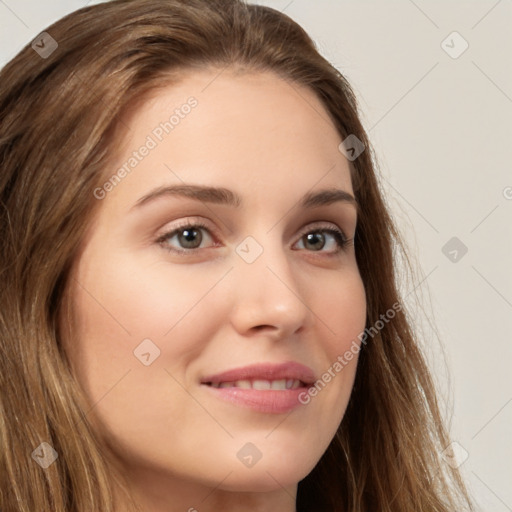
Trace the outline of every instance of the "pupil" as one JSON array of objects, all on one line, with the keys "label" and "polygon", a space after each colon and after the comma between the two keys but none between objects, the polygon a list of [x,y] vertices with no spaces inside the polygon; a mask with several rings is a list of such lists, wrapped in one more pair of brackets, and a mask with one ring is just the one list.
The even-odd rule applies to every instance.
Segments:
[{"label": "pupil", "polygon": [[[181,241],[184,246],[188,248],[194,248],[201,243],[202,237],[199,230],[193,229],[186,229],[182,231],[183,235],[181,237]],[[198,239],[194,243],[194,238]]]},{"label": "pupil", "polygon": [[[323,234],[311,234],[311,233],[307,235],[307,240],[309,244],[311,241],[315,242],[315,240],[318,241],[323,242]],[[323,244],[322,242],[319,247],[317,243],[316,249],[322,248]],[[315,249],[315,247],[312,248]]]}]

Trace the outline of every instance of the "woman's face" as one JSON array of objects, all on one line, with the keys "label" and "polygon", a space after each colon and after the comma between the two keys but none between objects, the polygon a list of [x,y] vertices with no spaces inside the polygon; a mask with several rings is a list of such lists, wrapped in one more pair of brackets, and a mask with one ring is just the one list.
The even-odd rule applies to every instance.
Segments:
[{"label": "woman's face", "polygon": [[[358,357],[353,342],[364,328],[366,312],[365,294],[352,243],[343,245],[343,238],[354,238],[357,212],[348,195],[353,195],[348,162],[338,148],[341,139],[320,101],[308,90],[265,73],[238,74],[207,70],[193,72],[179,83],[154,93],[142,106],[125,116],[126,131],[116,165],[106,171],[105,185],[95,191],[101,208],[73,268],[72,293],[77,335],[66,346],[75,373],[94,407],[87,416],[113,449],[134,488],[161,499],[169,488],[188,496],[184,504],[195,507],[209,492],[198,493],[197,485],[224,491],[275,491],[285,488],[294,493],[296,483],[310,472],[328,446],[341,421],[352,389]],[[340,369],[335,363],[350,348],[357,355]],[[322,382],[315,397],[305,392],[317,380]],[[341,191],[333,201],[333,195],[314,196],[324,190]]]}]

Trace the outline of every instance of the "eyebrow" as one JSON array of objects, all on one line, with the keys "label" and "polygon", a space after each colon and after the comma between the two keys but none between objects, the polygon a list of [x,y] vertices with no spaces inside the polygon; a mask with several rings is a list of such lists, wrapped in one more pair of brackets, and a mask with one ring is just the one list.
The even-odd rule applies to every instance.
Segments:
[{"label": "eyebrow", "polygon": [[[237,208],[241,207],[243,202],[241,197],[231,190],[226,188],[197,185],[184,184],[182,185],[164,186],[156,188],[141,198],[133,205],[131,209],[137,208],[164,197],[185,197],[204,202],[231,206]],[[358,203],[354,196],[348,192],[341,189],[333,188],[329,188],[307,193],[300,199],[299,207],[304,209],[318,207],[340,202],[351,204],[358,210]]]}]

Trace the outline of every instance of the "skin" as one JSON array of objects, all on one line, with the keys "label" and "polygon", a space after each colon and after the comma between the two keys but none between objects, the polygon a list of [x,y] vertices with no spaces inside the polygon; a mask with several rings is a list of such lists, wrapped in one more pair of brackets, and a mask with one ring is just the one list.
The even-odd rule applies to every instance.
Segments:
[{"label": "skin", "polygon": [[[172,111],[193,95],[199,104],[118,184],[104,197],[72,269],[72,298],[76,334],[66,347],[76,377],[94,407],[87,416],[113,452],[135,498],[145,511],[294,511],[297,483],[311,471],[329,444],[342,420],[352,389],[357,363],[357,355],[309,403],[284,414],[261,413],[217,399],[199,383],[203,376],[258,362],[296,361],[308,365],[319,379],[365,328],[366,300],[352,242],[339,249],[332,234],[309,245],[305,235],[338,226],[350,240],[354,237],[357,217],[355,206],[345,201],[306,210],[296,207],[305,193],[331,187],[353,193],[348,162],[338,149],[341,139],[319,99],[308,89],[289,84],[271,73],[195,70],[176,83],[152,93],[143,104],[126,113],[123,121],[127,127],[115,164],[105,175],[110,177]],[[159,186],[185,183],[227,187],[242,196],[241,208],[170,196],[132,208],[138,200]],[[188,220],[207,223],[199,247],[181,255],[171,249],[185,249],[177,234],[161,243],[156,240]],[[254,238],[264,251],[253,263],[247,263],[235,250],[248,235]],[[145,338],[153,341],[161,354],[147,367],[133,353]],[[249,469],[237,457],[237,452],[249,441],[262,453],[261,459]],[[128,510],[119,493],[117,512]]]}]

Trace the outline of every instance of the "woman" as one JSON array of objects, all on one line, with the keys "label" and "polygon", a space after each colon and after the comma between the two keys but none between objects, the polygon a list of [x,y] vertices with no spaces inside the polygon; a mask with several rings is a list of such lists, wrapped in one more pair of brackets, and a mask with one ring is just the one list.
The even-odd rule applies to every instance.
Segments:
[{"label": "woman", "polygon": [[441,421],[433,385],[397,291],[392,250],[400,242],[378,187],[369,141],[359,121],[356,100],[346,79],[319,55],[309,37],[296,23],[277,11],[232,0],[132,0],[110,2],[81,9],[52,25],[3,68],[1,78],[2,320],[0,510],[5,511],[245,510],[318,511],[450,511],[472,506],[458,472],[439,459],[450,442]]}]

